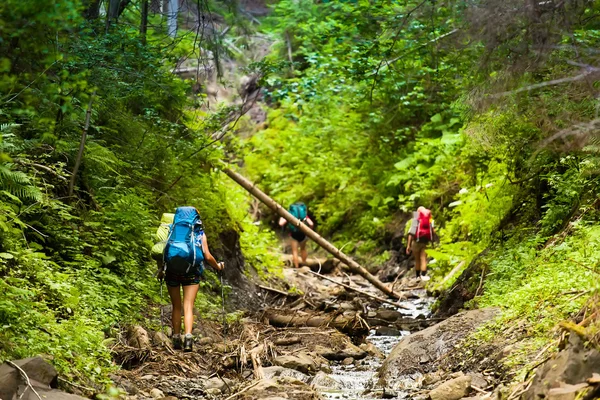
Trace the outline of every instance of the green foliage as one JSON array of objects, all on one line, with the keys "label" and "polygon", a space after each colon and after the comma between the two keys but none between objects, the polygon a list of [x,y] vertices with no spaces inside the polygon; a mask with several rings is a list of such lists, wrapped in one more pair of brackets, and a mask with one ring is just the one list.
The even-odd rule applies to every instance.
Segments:
[{"label": "green foliage", "polygon": [[[223,250],[218,238],[222,232],[241,231],[243,248],[252,266],[272,269],[279,265],[273,256],[265,256],[274,238],[255,227],[239,203],[248,199],[221,182],[223,178],[209,167],[224,155],[220,144],[209,146],[211,133],[221,128],[233,107],[222,107],[209,118],[203,103],[204,96],[193,94],[193,82],[183,80],[172,73],[173,66],[184,56],[206,61],[208,52],[218,57],[221,35],[206,34],[202,42],[187,33],[175,40],[165,37],[159,15],[152,15],[145,45],[138,32],[139,14],[135,2],[129,5],[116,23],[106,29],[103,18],[92,17],[87,8],[90,2],[56,0],[25,2],[11,0],[0,3],[0,242],[0,289],[5,294],[0,301],[0,360],[43,354],[52,355],[53,363],[67,379],[99,387],[109,382],[108,373],[114,369],[108,346],[120,323],[136,322],[147,305],[169,301],[158,296],[159,286],[153,276],[156,267],[149,252],[160,215],[181,205],[195,205],[200,210],[213,252]],[[196,304],[201,313],[208,315],[221,306],[219,279],[208,270]],[[68,198],[68,189],[89,106],[92,111],[82,161],[75,180],[75,196]]]}]

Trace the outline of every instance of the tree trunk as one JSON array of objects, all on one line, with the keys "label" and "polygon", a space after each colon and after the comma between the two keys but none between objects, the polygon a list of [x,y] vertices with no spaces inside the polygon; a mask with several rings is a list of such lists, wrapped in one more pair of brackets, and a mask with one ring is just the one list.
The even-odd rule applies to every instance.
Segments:
[{"label": "tree trunk", "polygon": [[147,27],[148,21],[148,17],[149,1],[147,0],[142,0],[141,9],[141,17],[140,32],[141,40],[143,45],[146,45]]},{"label": "tree trunk", "polygon": [[117,20],[119,14],[120,4],[120,0],[108,0],[108,4],[106,17],[106,21],[105,32],[108,33],[110,29],[111,24]]},{"label": "tree trunk", "polygon": [[86,113],[84,127],[77,156],[69,185],[68,194],[69,197],[72,197],[74,192],[74,187],[77,175],[81,162],[83,155],[88,130],[90,122],[93,99],[95,94],[94,92],[90,97],[88,107]]},{"label": "tree trunk", "polygon": [[278,327],[287,327],[291,326],[298,327],[331,327],[348,334],[357,335],[367,334],[369,330],[368,325],[357,315],[348,316],[340,315],[298,315],[298,313],[290,315],[290,311],[268,310],[264,314],[271,325]]},{"label": "tree trunk", "polygon": [[87,4],[84,13],[84,17],[88,20],[93,20],[98,18],[100,13],[100,5],[101,1],[99,0],[90,0]]},{"label": "tree trunk", "polygon": [[398,299],[400,297],[351,258],[346,255],[311,229],[306,225],[292,215],[279,204],[259,189],[255,187],[255,185],[239,174],[224,166],[223,172],[244,188],[251,194],[288,221],[291,224],[297,227],[320,246],[324,249],[347,265],[351,271],[362,276],[375,287],[390,297]]},{"label": "tree trunk", "polygon": [[178,5],[178,0],[169,0],[169,5],[167,22],[168,30],[168,35],[173,38],[177,36],[177,23],[178,9],[179,3]]}]

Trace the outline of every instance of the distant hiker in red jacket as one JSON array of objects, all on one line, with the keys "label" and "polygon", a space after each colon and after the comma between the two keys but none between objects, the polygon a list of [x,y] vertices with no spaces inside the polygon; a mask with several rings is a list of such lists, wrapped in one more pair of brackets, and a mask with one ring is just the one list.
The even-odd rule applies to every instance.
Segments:
[{"label": "distant hiker in red jacket", "polygon": [[432,242],[434,237],[433,222],[431,215],[431,211],[421,206],[413,213],[413,217],[408,235],[408,241],[406,251],[407,254],[413,254],[415,261],[415,271],[417,280],[427,281],[430,279],[427,275],[427,261],[426,248],[428,244]]},{"label": "distant hiker in red jacket", "polygon": [[[293,264],[295,268],[299,268],[298,253],[298,247],[300,247],[302,262],[306,264],[307,254],[306,246],[307,240],[306,235],[297,227],[288,223],[282,216],[279,220],[279,226],[283,227],[287,224],[288,231],[290,232]],[[295,217],[304,223],[310,228],[314,228],[314,222],[309,218],[307,208],[305,204],[301,202],[296,202],[289,207],[288,211]]]}]

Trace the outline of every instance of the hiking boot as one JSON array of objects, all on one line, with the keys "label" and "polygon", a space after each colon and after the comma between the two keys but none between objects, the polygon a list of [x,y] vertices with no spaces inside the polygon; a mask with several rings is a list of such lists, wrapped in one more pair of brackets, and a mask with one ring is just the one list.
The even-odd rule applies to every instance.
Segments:
[{"label": "hiking boot", "polygon": [[191,352],[192,350],[193,338],[192,334],[186,334],[184,338],[183,349],[184,352]]},{"label": "hiking boot", "polygon": [[421,280],[424,281],[429,281],[430,279],[431,278],[427,275],[423,275],[422,277],[421,275]]},{"label": "hiking boot", "polygon": [[182,344],[181,335],[179,334],[174,334],[172,337],[173,348],[176,350],[181,350],[182,348]]}]

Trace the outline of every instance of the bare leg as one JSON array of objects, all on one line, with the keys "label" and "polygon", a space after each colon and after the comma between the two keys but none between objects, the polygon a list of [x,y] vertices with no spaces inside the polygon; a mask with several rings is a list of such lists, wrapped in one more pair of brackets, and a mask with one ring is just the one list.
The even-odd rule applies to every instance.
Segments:
[{"label": "bare leg", "polygon": [[177,335],[181,333],[181,319],[182,303],[180,289],[179,287],[175,287],[167,286],[168,292],[171,299],[172,307],[172,320],[173,334]]},{"label": "bare leg", "polygon": [[184,318],[184,326],[185,334],[191,334],[193,327],[193,312],[194,304],[198,290],[200,285],[196,284],[194,285],[189,285],[183,286],[183,296]]},{"label": "bare leg", "polygon": [[307,240],[306,240],[300,243],[301,254],[301,257],[303,264],[306,264],[307,256],[307,251],[306,246]]},{"label": "bare leg", "polygon": [[298,253],[298,243],[296,240],[292,239],[290,239],[291,241],[292,253],[293,263],[295,268],[299,268]]},{"label": "bare leg", "polygon": [[422,271],[426,271],[427,269],[427,257],[425,249],[423,249],[420,253],[420,270]]}]

